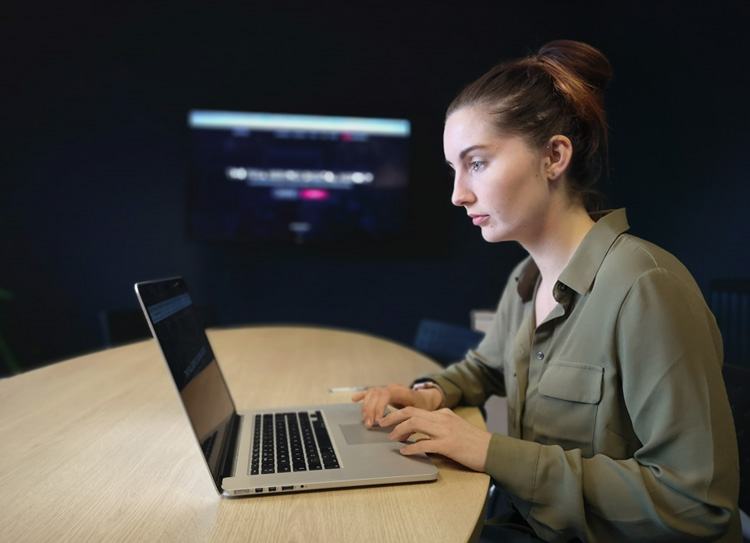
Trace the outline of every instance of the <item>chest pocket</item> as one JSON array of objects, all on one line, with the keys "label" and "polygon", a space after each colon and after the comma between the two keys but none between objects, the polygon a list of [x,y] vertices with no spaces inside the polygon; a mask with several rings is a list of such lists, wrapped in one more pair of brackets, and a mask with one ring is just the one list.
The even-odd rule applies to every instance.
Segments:
[{"label": "chest pocket", "polygon": [[599,403],[602,397],[603,377],[603,368],[592,365],[569,362],[550,364],[539,382],[538,391],[539,395],[534,420],[534,431],[537,441],[544,444],[557,444],[566,450],[581,449],[584,458],[593,455],[593,442]]}]

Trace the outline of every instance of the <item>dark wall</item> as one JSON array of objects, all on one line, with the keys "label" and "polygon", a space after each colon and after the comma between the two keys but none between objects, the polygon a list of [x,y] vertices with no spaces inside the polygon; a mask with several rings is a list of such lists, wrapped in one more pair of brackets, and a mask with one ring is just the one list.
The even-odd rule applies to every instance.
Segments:
[{"label": "dark wall", "polygon": [[[627,206],[633,233],[661,244],[685,262],[707,294],[711,278],[749,277],[746,169],[742,163],[750,143],[745,41],[750,5],[746,2],[631,2],[611,8],[587,2],[304,2],[300,0],[228,8],[175,2],[73,7],[69,4],[40,8],[11,4],[0,22],[2,77],[0,109],[0,337],[26,368],[100,348],[99,311],[135,306],[134,281],[178,274],[186,277],[197,302],[215,305],[221,324],[284,322],[321,324],[363,330],[409,344],[419,319],[428,316],[467,325],[470,309],[494,306],[509,270],[524,254],[515,244],[489,245],[450,202],[451,183],[442,157],[442,115],[455,92],[499,60],[524,54],[553,38],[586,40],[608,54],[616,74],[608,96],[611,130],[611,172],[604,185],[615,207]],[[414,215],[420,241],[406,254],[343,253],[302,248],[256,248],[192,243],[185,237],[186,111],[201,108],[410,118],[414,124]]]}]

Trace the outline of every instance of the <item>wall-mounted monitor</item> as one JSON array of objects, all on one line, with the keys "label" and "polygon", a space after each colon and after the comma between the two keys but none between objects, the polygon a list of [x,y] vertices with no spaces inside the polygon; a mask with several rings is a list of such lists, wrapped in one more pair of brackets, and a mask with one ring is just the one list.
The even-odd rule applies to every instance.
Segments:
[{"label": "wall-mounted monitor", "polygon": [[296,244],[351,245],[389,242],[403,234],[407,221],[411,125],[407,119],[396,119],[194,110],[188,113],[190,158],[188,226],[191,237],[196,240]]}]

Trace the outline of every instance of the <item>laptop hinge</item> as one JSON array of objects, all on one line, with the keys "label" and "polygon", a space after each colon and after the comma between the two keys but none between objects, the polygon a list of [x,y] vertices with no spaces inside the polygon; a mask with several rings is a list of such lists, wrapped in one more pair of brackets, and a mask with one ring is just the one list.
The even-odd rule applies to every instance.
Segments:
[{"label": "laptop hinge", "polygon": [[228,425],[228,434],[224,442],[220,457],[221,463],[217,472],[217,479],[216,483],[218,488],[221,488],[223,478],[230,477],[234,475],[236,460],[236,444],[239,433],[239,427],[243,418],[239,416],[234,412]]}]

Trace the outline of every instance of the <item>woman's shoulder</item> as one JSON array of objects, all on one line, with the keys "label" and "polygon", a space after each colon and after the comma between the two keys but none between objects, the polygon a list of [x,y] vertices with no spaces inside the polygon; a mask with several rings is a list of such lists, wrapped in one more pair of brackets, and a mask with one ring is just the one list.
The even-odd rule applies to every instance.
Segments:
[{"label": "woman's shoulder", "polygon": [[686,287],[699,289],[692,275],[686,267],[675,255],[663,248],[651,242],[627,233],[623,233],[615,240],[607,254],[597,275],[597,281],[602,282],[616,281],[621,287],[628,288],[639,281],[646,281],[657,276],[668,277]]},{"label": "woman's shoulder", "polygon": [[686,268],[677,257],[665,249],[651,242],[627,233],[622,233],[614,242],[605,259],[605,263],[625,268],[639,274],[654,269],[662,268],[682,272],[687,272]]}]

